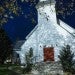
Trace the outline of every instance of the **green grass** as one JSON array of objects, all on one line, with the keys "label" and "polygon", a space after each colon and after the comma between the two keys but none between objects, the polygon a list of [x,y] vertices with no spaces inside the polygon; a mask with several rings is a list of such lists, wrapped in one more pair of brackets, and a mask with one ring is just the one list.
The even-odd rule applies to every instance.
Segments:
[{"label": "green grass", "polygon": [[[11,75],[11,72],[14,71],[14,72],[18,72],[21,71],[20,65],[12,64],[2,64],[4,65],[0,65],[0,75]],[[10,67],[12,68],[12,71],[8,70],[7,68]],[[20,71],[18,71],[18,70],[19,70]]]},{"label": "green grass", "polygon": [[[2,64],[4,65],[0,65],[0,75],[11,75],[12,73],[12,71],[17,73],[22,74],[24,70],[25,72],[26,69],[21,68],[21,65],[11,64]],[[10,70],[9,71],[9,69],[10,69]],[[13,75],[14,75],[14,74],[13,73]]]},{"label": "green grass", "polygon": [[0,69],[0,75],[10,75],[10,70],[6,69]]}]

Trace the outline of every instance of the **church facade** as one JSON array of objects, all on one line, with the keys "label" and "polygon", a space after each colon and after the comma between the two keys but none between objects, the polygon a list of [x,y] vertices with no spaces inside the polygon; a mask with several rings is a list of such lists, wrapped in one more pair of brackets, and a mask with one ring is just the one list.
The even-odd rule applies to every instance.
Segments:
[{"label": "church facade", "polygon": [[[36,59],[35,63],[36,62],[47,61],[47,60],[50,61],[56,61],[60,60],[58,58],[59,52],[62,48],[63,46],[68,44],[69,45],[70,45],[73,52],[74,52],[75,48],[75,37],[72,33],[74,32],[74,29],[70,27],[66,24],[64,22],[60,21],[60,26],[57,22],[55,8],[55,4],[49,5],[51,4],[47,4],[41,7],[39,6],[37,7],[38,13],[38,24],[29,34],[26,38],[25,42],[24,43],[21,47],[21,51],[18,52],[20,56],[21,60],[21,63],[25,62],[25,53],[29,51],[30,48],[33,48],[33,55]],[[63,25],[65,28],[65,29],[62,27]]]}]

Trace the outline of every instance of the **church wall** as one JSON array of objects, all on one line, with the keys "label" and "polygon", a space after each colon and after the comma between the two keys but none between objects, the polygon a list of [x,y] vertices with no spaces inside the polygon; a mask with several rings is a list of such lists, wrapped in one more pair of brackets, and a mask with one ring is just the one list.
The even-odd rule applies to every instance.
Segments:
[{"label": "church wall", "polygon": [[[71,45],[71,48],[74,52],[75,46],[74,48],[75,42],[75,37],[74,37],[65,30],[62,28],[57,24],[55,14],[53,18],[54,19],[48,18],[47,20],[47,15],[49,15],[43,12],[44,10],[42,7],[38,9],[38,27],[37,28],[33,33],[25,42],[22,46],[21,49],[20,56],[21,54],[21,60],[22,58],[21,62],[23,63],[24,62],[24,58],[25,54],[29,49],[30,48],[32,47],[33,49],[33,53],[35,58],[36,56],[36,61],[33,62],[39,62],[44,61],[44,57],[43,50],[44,46],[47,47],[54,47],[54,61],[58,61],[59,59],[58,58],[59,52],[62,48],[63,46],[67,44]],[[49,8],[47,7],[49,6],[45,7],[45,8]],[[51,14],[50,17],[52,17]]]}]

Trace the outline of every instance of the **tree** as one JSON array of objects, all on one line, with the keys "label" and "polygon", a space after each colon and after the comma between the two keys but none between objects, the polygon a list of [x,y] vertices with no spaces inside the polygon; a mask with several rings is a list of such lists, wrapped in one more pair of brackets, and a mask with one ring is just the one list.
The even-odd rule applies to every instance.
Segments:
[{"label": "tree", "polygon": [[12,20],[13,16],[14,15],[19,15],[19,13],[18,13],[20,10],[20,8],[17,3],[17,0],[1,0],[0,3],[0,25],[4,25],[2,24],[7,23],[8,19],[11,18]]},{"label": "tree", "polygon": [[26,66],[27,64],[26,68],[26,72],[30,72],[32,69],[32,61],[33,53],[33,49],[31,47],[28,53],[27,53],[25,57],[26,57]]},{"label": "tree", "polygon": [[[72,15],[75,11],[74,6],[75,0],[56,0],[56,9],[57,15],[61,15],[64,19],[65,18],[68,16]],[[60,8],[59,9],[59,7],[60,7]]]},{"label": "tree", "polygon": [[[16,16],[18,16],[24,13],[22,7],[20,5],[21,3],[25,4],[23,3],[27,4],[26,3],[28,4],[28,1],[30,5],[33,6],[31,5],[35,6],[38,2],[38,0],[0,0],[0,25],[2,25],[8,22],[10,18],[11,19],[12,19]],[[31,21],[34,23],[35,23],[35,21],[32,17]],[[30,14],[27,15],[26,13],[26,15],[29,17],[28,15]],[[31,13],[31,15],[30,18],[32,15]],[[30,4],[30,3],[31,3],[32,4]]]},{"label": "tree", "polygon": [[32,62],[33,54],[33,50],[34,49],[30,48],[29,52],[25,53],[25,62],[26,66],[23,70],[23,74],[25,72],[30,72],[32,70],[33,60]]},{"label": "tree", "polygon": [[63,69],[63,71],[67,72],[71,72],[71,74],[74,69],[73,66],[74,68],[74,62],[73,57],[74,59],[74,53],[72,53],[71,49],[70,51],[70,47],[71,46],[67,45],[65,47],[64,46],[60,52],[60,55],[58,56],[62,65]]},{"label": "tree", "polygon": [[8,37],[5,32],[2,28],[4,24],[8,22],[9,19],[13,19],[14,16],[18,16],[21,9],[20,8],[18,5],[18,1],[17,3],[18,0],[0,0],[0,63],[4,63],[4,61],[8,58],[10,57],[8,56],[12,56],[9,54],[12,54],[12,48],[10,39]]},{"label": "tree", "polygon": [[5,60],[11,56],[12,52],[12,45],[10,44],[12,44],[5,32],[1,27],[0,30],[0,64],[3,64]]}]

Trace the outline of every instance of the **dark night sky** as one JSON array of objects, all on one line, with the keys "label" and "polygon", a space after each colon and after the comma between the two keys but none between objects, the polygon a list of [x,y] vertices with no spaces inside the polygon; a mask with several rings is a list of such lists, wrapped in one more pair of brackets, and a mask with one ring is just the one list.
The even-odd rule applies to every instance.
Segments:
[{"label": "dark night sky", "polygon": [[[14,16],[14,18],[12,19],[8,19],[8,22],[7,23],[3,25],[3,27],[7,34],[10,38],[12,41],[13,42],[15,42],[17,40],[25,40],[25,38],[37,24],[38,23],[38,19],[36,18],[38,18],[37,13],[37,11],[35,7],[35,4],[32,4],[32,6],[30,6],[30,3],[26,2],[28,3],[23,2],[25,3],[21,2],[18,2],[18,5],[21,7],[22,11],[19,16]],[[38,2],[39,1],[36,1],[36,5]],[[34,21],[35,22],[32,21],[33,19]],[[23,11],[23,15],[22,13]],[[11,13],[11,15],[12,15],[12,14]]]},{"label": "dark night sky", "polygon": [[[56,0],[56,5],[57,11],[59,11],[64,12],[62,14],[59,12],[57,16],[57,18],[61,19],[63,21],[72,27],[75,28],[75,0]],[[64,18],[64,16],[65,16],[65,17]]]},{"label": "dark night sky", "polygon": [[[35,7],[35,6],[38,2],[38,0],[36,0],[36,4],[32,4],[32,6],[29,5],[32,3],[24,3],[18,2],[19,6],[22,8],[23,12],[23,15],[21,12],[20,16],[14,16],[14,18],[13,19],[9,19],[9,20],[5,25],[4,23],[3,27],[5,30],[7,34],[14,43],[17,39],[21,40],[25,40],[25,38],[31,31],[38,23],[38,14],[36,13],[38,13]],[[75,20],[74,22],[75,18],[75,13],[71,14],[73,15],[67,16],[67,14],[65,18],[63,18],[61,14],[57,15],[57,17],[65,22],[71,26],[75,28]],[[65,8],[67,4],[67,2],[72,1],[70,0],[57,0],[56,3],[56,5],[58,5],[59,1],[63,1],[64,6],[63,7]],[[32,21],[31,22],[32,18],[36,20],[35,21],[33,24]],[[60,5],[56,7],[60,8],[59,7],[62,8],[62,6],[60,7]],[[73,10],[75,10],[74,6],[73,8],[72,6]],[[28,17],[25,16],[28,15],[29,15]],[[66,12],[67,11],[63,12],[66,13]],[[31,14],[31,17],[30,15],[28,14]],[[60,10],[59,8],[58,10]],[[72,12],[71,10],[70,12]]]}]

